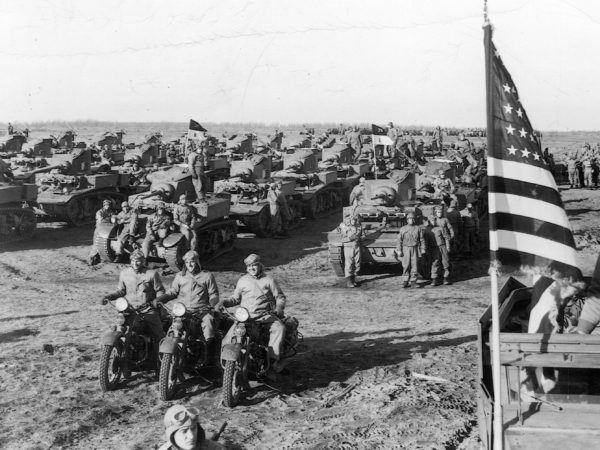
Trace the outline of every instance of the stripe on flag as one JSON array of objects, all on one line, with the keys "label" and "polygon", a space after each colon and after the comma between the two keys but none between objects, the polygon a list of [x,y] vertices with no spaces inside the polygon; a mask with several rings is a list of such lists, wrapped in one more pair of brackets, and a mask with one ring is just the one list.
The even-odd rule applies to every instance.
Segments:
[{"label": "stripe on flag", "polygon": [[[489,196],[489,213],[494,214],[498,212],[511,214],[518,216],[529,217],[558,225],[564,227],[570,231],[570,225],[562,207],[550,204],[546,202],[517,195],[498,193]],[[515,222],[520,219],[515,216]]]},{"label": "stripe on flag", "polygon": [[513,231],[501,230],[490,231],[490,250],[495,251],[506,249],[541,257],[550,261],[554,260],[567,265],[577,266],[576,252],[567,251],[570,247],[546,238],[533,235],[526,233],[521,233]]},{"label": "stripe on flag", "polygon": [[488,164],[487,173],[488,177],[494,176],[501,178],[506,178],[525,181],[535,182],[536,184],[552,188],[557,190],[556,183],[552,175],[547,168],[543,167],[534,166],[513,161],[508,161],[490,156],[487,158]]},{"label": "stripe on flag", "polygon": [[575,243],[570,229],[565,227],[529,217],[520,216],[517,221],[514,214],[505,213],[490,214],[490,231],[503,230],[510,230],[521,233],[531,234],[558,242],[564,242],[566,245],[574,247]]}]

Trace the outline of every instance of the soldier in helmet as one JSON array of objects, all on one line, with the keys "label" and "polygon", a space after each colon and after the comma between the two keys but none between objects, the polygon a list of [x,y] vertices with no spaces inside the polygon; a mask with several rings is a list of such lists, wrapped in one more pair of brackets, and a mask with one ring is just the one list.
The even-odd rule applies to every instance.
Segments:
[{"label": "soldier in helmet", "polygon": [[446,177],[446,174],[444,170],[440,169],[438,171],[436,179],[433,182],[433,186],[435,190],[434,197],[441,198],[445,200],[450,198],[454,191],[454,187],[453,183],[450,179]]},{"label": "soldier in helmet", "polygon": [[361,240],[363,236],[363,232],[359,217],[356,214],[352,213],[346,216],[343,221],[336,230],[341,234],[341,239],[343,246],[343,252],[345,265],[344,270],[347,287],[357,287],[360,285],[356,280],[356,274],[359,272],[361,263]]},{"label": "soldier in helmet", "polygon": [[457,208],[459,203],[453,199],[451,201],[446,214],[447,219],[452,229],[452,234],[449,253],[454,257],[458,256],[458,252],[460,248],[461,244],[461,238],[463,234],[463,222],[462,217],[460,213]]},{"label": "soldier in helmet", "polygon": [[[434,207],[434,215],[430,219],[431,225],[434,227],[438,226],[441,227],[445,235],[449,235],[450,239],[454,238],[455,234],[453,227],[448,218],[443,216],[443,205],[438,205]],[[448,253],[450,253],[450,247],[448,247]]]},{"label": "soldier in helmet", "polygon": [[184,303],[191,312],[194,318],[200,321],[203,335],[207,346],[206,364],[213,364],[215,353],[215,330],[213,308],[219,301],[219,291],[213,274],[208,271],[202,270],[198,253],[194,251],[188,251],[183,257],[185,267],[175,277],[169,290],[164,294],[158,297],[156,301],[164,303],[174,299]]},{"label": "soldier in helmet", "polygon": [[[106,223],[110,224],[115,213],[113,209],[111,200],[104,199],[102,208],[97,211],[95,215],[95,222],[96,226],[102,223]],[[93,265],[99,262],[99,254],[98,250],[96,246],[97,234],[97,229],[94,230],[92,246],[90,250],[89,259],[89,265]]]},{"label": "soldier in helmet", "polygon": [[165,434],[168,441],[157,450],[218,450],[225,449],[225,446],[216,442],[219,436],[218,434],[207,440],[205,432],[199,422],[200,410],[194,407],[179,405],[174,405],[169,408],[166,413],[164,418]]},{"label": "soldier in helmet", "polygon": [[167,214],[165,205],[163,202],[159,202],[156,207],[156,212],[148,217],[146,225],[146,235],[142,244],[142,249],[144,257],[147,258],[150,252],[150,248],[153,242],[159,242],[158,246],[162,245],[163,239],[167,236],[171,223],[171,217]]},{"label": "soldier in helmet", "polygon": [[138,215],[136,211],[130,207],[128,202],[125,201],[121,203],[121,211],[115,218],[115,223],[123,226],[116,240],[116,250],[115,248],[116,257],[115,262],[121,262],[123,257],[123,248],[129,239],[135,237],[138,221]]},{"label": "soldier in helmet", "polygon": [[350,194],[349,199],[350,206],[354,206],[362,204],[363,200],[365,199],[366,193],[366,187],[365,183],[366,181],[364,177],[360,177],[358,185],[353,188]]},{"label": "soldier in helmet", "polygon": [[206,195],[206,188],[207,186],[205,173],[204,173],[206,161],[205,153],[203,147],[199,145],[195,146],[195,151],[191,152],[188,157],[188,169],[192,175],[192,181],[195,188],[198,201],[205,201]]},{"label": "soldier in helmet", "polygon": [[406,217],[407,224],[400,228],[398,236],[398,240],[397,247],[395,251],[395,256],[401,259],[403,271],[403,288],[409,287],[409,282],[412,281],[412,288],[417,287],[418,267],[419,257],[427,253],[426,242],[421,228],[415,224],[415,212],[409,212]]},{"label": "soldier in helmet", "polygon": [[274,237],[280,237],[281,233],[281,210],[279,202],[278,203],[277,187],[276,183],[271,183],[267,195],[267,200],[269,205],[269,209],[271,218],[270,226],[271,232]]},{"label": "soldier in helmet", "polygon": [[567,167],[569,178],[570,188],[579,188],[580,186],[579,180],[579,176],[576,157],[570,153],[567,162]]},{"label": "soldier in helmet", "polygon": [[463,239],[465,255],[468,257],[472,257],[474,252],[477,250],[477,243],[479,239],[479,219],[476,211],[471,203],[468,203],[465,211],[461,212],[463,221],[464,239]]},{"label": "soldier in helmet", "polygon": [[[449,278],[450,274],[449,247],[450,248],[451,237],[449,231],[453,230],[449,225],[444,223],[447,219],[440,217],[434,217],[429,219],[429,228],[433,236],[432,248],[430,252],[431,258],[431,282],[430,286],[437,286],[441,284],[440,275],[440,269],[443,268],[443,280],[444,284],[450,284]],[[441,208],[435,211],[437,216],[438,211],[441,217]]]},{"label": "soldier in helmet", "polygon": [[196,221],[198,214],[196,208],[188,203],[188,195],[184,193],[179,196],[178,203],[173,208],[173,223],[179,227],[179,231],[184,235],[190,244],[190,248],[196,248],[196,240],[197,238],[195,228]]},{"label": "soldier in helmet", "polygon": [[290,221],[292,220],[292,215],[290,211],[287,199],[283,191],[283,184],[281,180],[276,181],[276,187],[275,191],[277,195],[277,202],[279,206],[280,211],[281,225],[281,231],[280,235],[285,238],[285,237],[289,237],[288,230]]}]

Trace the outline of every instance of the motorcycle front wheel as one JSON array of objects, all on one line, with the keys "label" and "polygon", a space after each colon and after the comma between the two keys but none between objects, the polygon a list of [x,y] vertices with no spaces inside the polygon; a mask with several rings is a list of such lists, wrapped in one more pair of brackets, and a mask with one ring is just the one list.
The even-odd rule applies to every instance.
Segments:
[{"label": "motorcycle front wheel", "polygon": [[116,389],[122,374],[122,366],[121,364],[123,353],[121,344],[117,346],[109,345],[104,345],[101,353],[99,377],[102,391],[105,392]]},{"label": "motorcycle front wheel", "polygon": [[160,367],[159,380],[159,384],[160,396],[163,401],[168,401],[173,399],[177,388],[177,384],[179,367],[179,358],[172,354],[166,353],[162,355],[162,359]]},{"label": "motorcycle front wheel", "polygon": [[240,399],[242,389],[241,384],[241,373],[239,365],[236,361],[226,361],[223,378],[223,384],[222,388],[223,398],[223,404],[227,407],[233,407],[237,405]]}]

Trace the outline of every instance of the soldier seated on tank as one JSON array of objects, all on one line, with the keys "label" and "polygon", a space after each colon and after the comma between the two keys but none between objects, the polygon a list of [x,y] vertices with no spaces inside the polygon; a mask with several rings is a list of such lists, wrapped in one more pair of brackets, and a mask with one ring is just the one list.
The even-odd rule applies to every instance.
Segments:
[{"label": "soldier seated on tank", "polygon": [[147,183],[146,176],[147,175],[145,169],[140,166],[139,162],[136,159],[133,163],[129,173],[130,177],[130,185],[137,186],[143,183]]},{"label": "soldier seated on tank", "polygon": [[132,241],[135,236],[138,223],[138,215],[136,210],[131,208],[128,202],[125,201],[121,203],[121,212],[111,220],[113,220],[115,224],[122,226],[116,240],[116,247],[115,251],[116,255],[115,260],[116,263],[122,262],[123,256],[123,248],[127,243]]},{"label": "soldier seated on tank", "polygon": [[173,223],[179,227],[180,233],[184,235],[187,240],[190,244],[190,248],[196,248],[196,244],[197,236],[195,230],[195,225],[197,221],[198,214],[196,208],[189,204],[189,200],[187,194],[182,194],[179,196],[178,203],[173,208]]},{"label": "soldier seated on tank", "polygon": [[365,199],[366,191],[366,184],[365,186],[366,181],[364,177],[360,177],[358,185],[353,188],[350,194],[349,198],[349,202],[351,206],[359,205],[363,203]]},{"label": "soldier seated on tank", "polygon": [[156,207],[156,212],[148,217],[146,227],[146,235],[142,244],[142,250],[145,258],[148,258],[151,246],[154,242],[158,242],[158,246],[162,246],[162,242],[166,237],[170,231],[171,219],[170,215],[166,211],[166,207],[163,202],[159,202]]}]

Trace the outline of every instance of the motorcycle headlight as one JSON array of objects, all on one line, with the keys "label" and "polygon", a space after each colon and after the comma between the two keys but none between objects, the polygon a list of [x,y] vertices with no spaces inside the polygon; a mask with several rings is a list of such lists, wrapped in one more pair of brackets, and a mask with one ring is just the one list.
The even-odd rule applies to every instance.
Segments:
[{"label": "motorcycle headlight", "polygon": [[67,187],[63,187],[62,191],[64,194],[68,194],[69,193],[69,189]]},{"label": "motorcycle headlight", "polygon": [[184,304],[179,302],[176,302],[173,306],[172,310],[174,315],[177,317],[182,317],[186,312],[186,308]]},{"label": "motorcycle headlight", "polygon": [[258,196],[257,198],[256,196],[252,198],[252,201],[255,203],[259,202],[258,201]]},{"label": "motorcycle headlight", "polygon": [[235,319],[239,322],[246,322],[249,318],[249,313],[247,309],[242,307],[238,307],[240,308],[237,308],[234,314]]},{"label": "motorcycle headlight", "polygon": [[126,298],[122,297],[121,297],[116,300],[115,305],[117,311],[122,312],[123,312],[128,309],[129,305],[129,304]]},{"label": "motorcycle headlight", "polygon": [[123,314],[119,314],[117,318],[117,325],[124,325],[126,320],[125,321],[125,316]]}]

